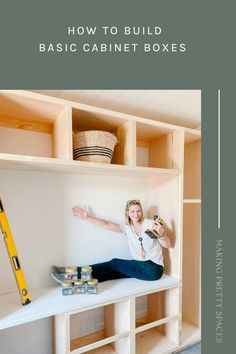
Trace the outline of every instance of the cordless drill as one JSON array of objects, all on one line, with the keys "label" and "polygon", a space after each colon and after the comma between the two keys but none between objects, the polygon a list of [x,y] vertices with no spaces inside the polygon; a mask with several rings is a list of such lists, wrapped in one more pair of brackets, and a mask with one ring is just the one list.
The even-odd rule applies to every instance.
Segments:
[{"label": "cordless drill", "polygon": [[[160,237],[160,235],[157,230],[153,229],[146,229],[145,232],[150,238],[155,239],[159,237]],[[164,222],[158,215],[154,215],[154,224],[156,225],[161,224],[159,225],[164,225]]]}]

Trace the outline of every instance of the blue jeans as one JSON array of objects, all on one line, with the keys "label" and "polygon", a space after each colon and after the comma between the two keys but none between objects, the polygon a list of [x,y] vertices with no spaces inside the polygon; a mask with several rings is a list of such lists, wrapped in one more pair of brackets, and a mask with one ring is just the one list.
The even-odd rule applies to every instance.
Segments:
[{"label": "blue jeans", "polygon": [[[115,258],[109,261],[91,265],[92,269],[92,276],[100,282],[108,280],[124,278],[136,278],[142,280],[147,280],[151,281],[160,279],[163,274],[163,266],[157,264],[149,260],[147,261],[127,260]],[[79,266],[78,269],[79,275],[81,270]]]}]

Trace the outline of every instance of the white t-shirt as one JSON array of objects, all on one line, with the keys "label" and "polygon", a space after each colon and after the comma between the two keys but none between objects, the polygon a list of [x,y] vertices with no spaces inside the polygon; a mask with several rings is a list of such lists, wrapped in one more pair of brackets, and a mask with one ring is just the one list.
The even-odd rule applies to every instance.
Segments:
[{"label": "white t-shirt", "polygon": [[[164,266],[163,260],[162,247],[158,239],[151,239],[145,232],[146,229],[151,229],[153,225],[153,220],[149,219],[145,219],[142,223],[141,235],[139,237],[136,233],[133,226],[128,224],[120,225],[123,231],[128,237],[128,242],[131,254],[134,260],[139,260],[143,261],[150,260],[155,263]],[[144,251],[142,253],[142,246]],[[143,240],[139,240],[140,237]],[[142,258],[144,254],[145,258]],[[142,245],[141,244],[142,241]]]}]

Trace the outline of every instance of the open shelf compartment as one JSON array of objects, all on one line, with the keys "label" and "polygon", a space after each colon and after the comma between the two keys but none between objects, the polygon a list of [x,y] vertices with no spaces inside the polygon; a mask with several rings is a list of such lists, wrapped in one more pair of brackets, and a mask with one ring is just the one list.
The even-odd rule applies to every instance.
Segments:
[{"label": "open shelf compartment", "polygon": [[154,326],[161,321],[165,322],[178,317],[180,306],[179,302],[180,300],[180,291],[179,286],[175,288],[168,289],[161,291],[152,293],[136,298],[136,332],[139,332],[146,328]]},{"label": "open shelf compartment", "polygon": [[70,141],[71,133],[69,110],[67,106],[32,97],[4,92],[0,92],[0,153],[8,154],[34,156],[35,157],[49,157],[67,159],[71,157],[71,149],[69,149],[68,140]]},{"label": "open shelf compartment", "polygon": [[138,354],[156,354],[154,353],[163,354],[172,353],[178,347],[179,341],[179,321],[180,320],[176,319],[159,326],[146,330],[136,334],[136,349],[135,353]]},{"label": "open shelf compartment", "polygon": [[136,143],[137,147],[136,152],[137,156],[136,161],[137,166],[151,167],[162,168],[168,168],[168,169],[180,167],[180,151],[179,147],[180,139],[180,135],[179,130],[173,130],[173,128],[156,124],[150,124],[141,122],[137,122],[136,133]]},{"label": "open shelf compartment", "polygon": [[[99,330],[87,335],[83,336],[83,330],[86,331],[86,323],[84,320],[89,318],[89,312],[91,312],[91,319],[94,315],[94,310],[90,310],[86,311],[70,316],[70,323],[74,329],[74,333],[70,337],[76,337],[76,327],[79,331],[81,335],[77,338],[71,338],[70,345],[70,350],[72,351],[79,348],[79,352],[86,352],[90,350],[108,345],[113,346],[120,352],[117,348],[122,347],[122,343],[123,341],[127,342],[127,338],[130,333],[131,324],[130,309],[130,300],[122,301],[107,305],[97,309],[97,315],[99,319],[98,323],[100,323]],[[123,349],[125,350],[126,345]]]},{"label": "open shelf compartment", "polygon": [[201,339],[201,330],[199,326],[194,325],[191,323],[187,321],[183,320],[182,322],[181,339],[181,347],[185,347],[189,345],[192,345],[200,341]]},{"label": "open shelf compartment", "polygon": [[84,131],[98,130],[105,131],[109,132],[113,134],[117,137],[117,143],[115,147],[111,162],[112,164],[127,165],[135,166],[135,121],[126,120],[126,119],[112,115],[112,113],[100,113],[99,111],[87,110],[81,108],[77,108],[73,107],[72,112],[72,121],[73,133]]}]

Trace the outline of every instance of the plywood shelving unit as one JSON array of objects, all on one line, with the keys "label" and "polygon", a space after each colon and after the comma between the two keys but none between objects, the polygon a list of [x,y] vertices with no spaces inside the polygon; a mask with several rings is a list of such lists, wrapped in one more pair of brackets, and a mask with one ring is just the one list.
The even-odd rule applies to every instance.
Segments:
[{"label": "plywood shelving unit", "polygon": [[[166,250],[164,255],[166,273],[165,277],[156,283],[151,282],[143,286],[138,283],[140,288],[135,292],[135,286],[118,299],[113,294],[104,301],[100,293],[92,306],[84,303],[68,308],[68,305],[43,310],[43,304],[37,315],[29,313],[26,319],[19,319],[19,311],[11,310],[12,304],[8,304],[8,299],[1,296],[11,320],[7,322],[4,317],[0,319],[3,328],[50,316],[55,317],[55,354],[77,353],[160,354],[167,354],[200,340],[200,225],[201,203],[200,176],[200,132],[198,131],[122,113],[109,111],[104,109],[23,91],[0,91],[0,168],[5,168],[68,173],[130,177],[142,177],[148,179],[149,189],[148,200],[150,215],[157,212],[164,217],[172,245],[171,250]],[[77,161],[73,161],[73,145],[72,134],[78,131],[99,129],[111,132],[119,139],[110,165]],[[104,318],[104,330],[73,340],[70,334],[71,318],[97,307],[103,308]],[[136,302],[143,295],[147,301],[147,313],[141,318],[137,317]]]}]

